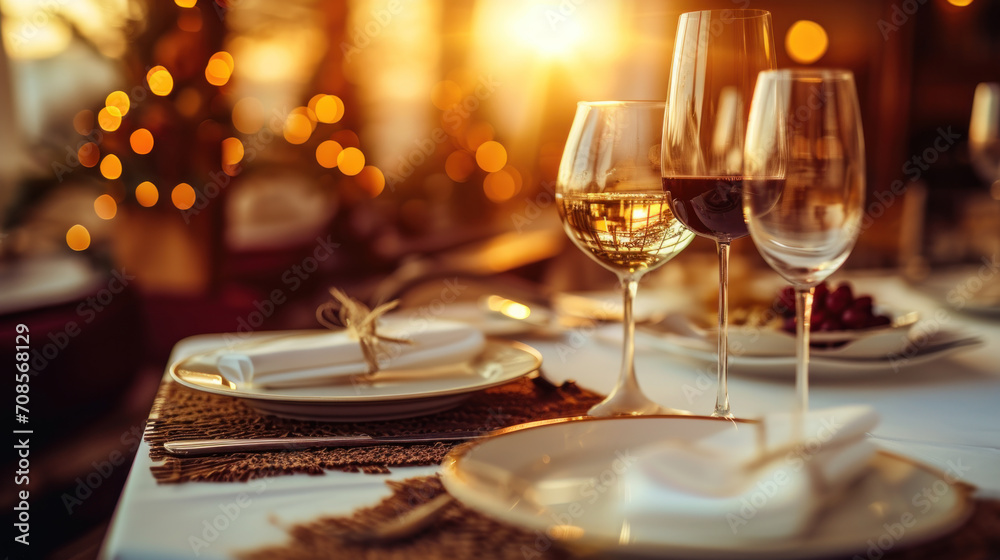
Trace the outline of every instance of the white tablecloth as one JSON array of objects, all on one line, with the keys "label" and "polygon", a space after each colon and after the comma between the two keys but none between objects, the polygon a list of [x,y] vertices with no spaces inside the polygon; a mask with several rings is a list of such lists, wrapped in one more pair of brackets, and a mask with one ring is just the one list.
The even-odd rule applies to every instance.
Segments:
[{"label": "white tablecloth", "polygon": [[[371,505],[390,493],[383,481],[435,473],[436,467],[397,468],[389,475],[329,472],[322,476],[299,475],[274,477],[245,483],[193,483],[158,485],[151,475],[148,445],[141,444],[102,552],[107,559],[229,558],[237,551],[284,542],[286,526],[325,515],[344,515],[361,506]],[[872,404],[883,418],[875,433],[877,444],[888,450],[913,457],[979,486],[979,496],[1000,497],[1000,321],[945,311],[947,326],[976,332],[986,340],[985,345],[949,358],[887,374],[848,381],[812,381],[810,405],[814,408],[855,403]],[[708,415],[715,400],[714,369],[704,363],[641,347],[637,353],[637,370],[643,390],[660,403]],[[570,332],[562,339],[522,339],[543,353],[545,374],[556,381],[568,378],[602,393],[612,388],[620,364],[620,350],[593,333],[586,334]],[[793,406],[792,378],[785,381],[741,376],[735,371],[730,380],[730,396],[735,414],[746,418]],[[915,291],[898,279],[873,277],[853,281],[857,290],[875,294],[877,300],[900,309],[914,309],[931,318],[940,307],[936,300]],[[172,361],[197,350],[194,346],[181,344],[175,350]]]}]

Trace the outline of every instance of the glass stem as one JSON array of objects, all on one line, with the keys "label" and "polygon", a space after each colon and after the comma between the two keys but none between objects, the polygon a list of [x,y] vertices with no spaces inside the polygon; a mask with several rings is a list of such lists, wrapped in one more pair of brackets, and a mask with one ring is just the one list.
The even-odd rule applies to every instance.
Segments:
[{"label": "glass stem", "polygon": [[633,313],[633,308],[638,286],[638,278],[631,274],[621,275],[621,282],[623,290],[623,325],[624,329],[623,344],[623,354],[621,370],[616,391],[624,390],[637,391],[638,385],[635,374],[634,361],[635,350],[634,341],[635,325]]},{"label": "glass stem", "polygon": [[813,287],[806,288],[796,287],[796,309],[797,319],[796,336],[797,343],[796,352],[796,384],[797,404],[796,409],[798,413],[803,414],[808,410],[808,370],[810,339],[810,325],[814,291]]},{"label": "glass stem", "polygon": [[728,276],[730,245],[730,241],[718,241],[717,248],[719,263],[719,299],[718,322],[718,388],[716,405],[712,416],[719,417],[732,417],[728,394]]}]

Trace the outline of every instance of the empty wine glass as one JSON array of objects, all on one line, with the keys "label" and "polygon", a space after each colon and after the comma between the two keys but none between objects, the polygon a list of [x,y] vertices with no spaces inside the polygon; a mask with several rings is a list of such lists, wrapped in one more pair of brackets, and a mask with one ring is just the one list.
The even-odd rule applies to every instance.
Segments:
[{"label": "empty wine glass", "polygon": [[713,416],[731,417],[728,393],[728,273],[730,242],[748,234],[743,218],[741,197],[743,144],[750,100],[759,71],[775,68],[775,51],[770,13],[763,10],[733,10],[727,9],[685,13],[680,16],[674,47],[667,106],[663,125],[662,158],[663,189],[671,195],[672,209],[679,220],[696,234],[716,241],[719,262],[718,391]]},{"label": "empty wine glass", "polygon": [[646,273],[668,262],[690,243],[694,235],[675,219],[669,205],[669,195],[663,192],[660,182],[660,134],[664,111],[664,102],[622,101],[579,103],[559,168],[555,198],[564,227],[572,242],[596,261],[619,276],[624,295],[624,349],[621,369],[616,388],[588,413],[593,416],[682,413],[688,412],[661,407],[644,396],[637,383],[634,368],[634,330],[633,305],[639,279]]},{"label": "empty wine glass", "polygon": [[766,262],[796,288],[797,351],[796,391],[800,412],[808,409],[808,363],[810,321],[814,287],[839,268],[849,255],[859,234],[865,194],[865,163],[863,134],[854,78],[848,70],[767,70],[759,75],[750,111],[744,153],[743,209],[751,238]]}]

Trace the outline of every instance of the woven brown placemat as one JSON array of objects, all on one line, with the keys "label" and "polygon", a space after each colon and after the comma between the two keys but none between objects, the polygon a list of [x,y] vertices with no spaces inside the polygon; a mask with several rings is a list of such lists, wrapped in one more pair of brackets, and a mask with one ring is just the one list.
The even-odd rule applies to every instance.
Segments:
[{"label": "woven brown placemat", "polygon": [[479,392],[454,409],[425,416],[401,420],[349,423],[336,423],[292,420],[261,414],[237,399],[189,389],[171,381],[162,384],[155,400],[145,434],[153,461],[152,474],[159,483],[198,481],[240,481],[299,472],[318,474],[325,470],[360,471],[370,473],[387,473],[391,467],[438,464],[455,444],[398,445],[229,454],[214,456],[179,458],[164,454],[163,443],[170,440],[298,436],[329,436],[367,434],[372,436],[472,430],[489,431],[530,421],[582,415],[603,397],[569,382],[557,387],[540,377],[524,378]]},{"label": "woven brown placemat", "polygon": [[476,559],[489,560],[556,560],[570,557],[564,550],[558,549],[548,537],[493,520],[454,501],[448,504],[432,525],[414,537],[386,543],[357,543],[344,536],[360,533],[383,524],[444,492],[438,476],[412,478],[402,481],[386,481],[394,493],[375,506],[362,508],[345,517],[327,517],[288,528],[290,540],[284,545],[237,553],[242,560],[292,560],[350,558],[372,560],[428,559],[433,560]]},{"label": "woven brown placemat", "polygon": [[[326,517],[288,528],[289,539],[285,544],[242,552],[237,556],[244,560],[296,560],[342,558],[361,558],[373,560],[476,558],[482,560],[548,560],[574,557],[570,552],[556,545],[546,534],[531,532],[496,521],[453,500],[427,529],[410,538],[376,544],[355,542],[349,537],[384,524],[444,492],[438,476],[413,478],[402,481],[386,481],[394,493],[375,506],[358,509],[347,517]],[[956,531],[940,539],[903,550],[860,550],[850,559],[907,560],[984,560],[1000,558],[1000,500],[978,500],[972,518]]]}]

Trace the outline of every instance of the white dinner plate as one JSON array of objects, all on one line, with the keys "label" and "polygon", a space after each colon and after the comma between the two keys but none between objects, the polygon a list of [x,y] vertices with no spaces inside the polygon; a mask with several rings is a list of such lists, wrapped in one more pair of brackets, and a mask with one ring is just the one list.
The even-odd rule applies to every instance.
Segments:
[{"label": "white dinner plate", "polygon": [[[738,429],[729,420],[681,415],[544,421],[507,429],[492,437],[455,448],[443,463],[442,480],[449,493],[464,504],[494,518],[534,532],[542,544],[550,538],[576,551],[610,557],[757,558],[813,558],[867,553],[870,542],[881,551],[901,549],[942,535],[965,522],[972,510],[971,488],[919,463],[884,452],[875,455],[867,470],[818,518],[809,532],[789,539],[771,540],[753,536],[753,519],[734,534],[726,518],[681,528],[658,522],[655,512],[634,507],[629,495],[628,472],[638,466],[632,452],[654,442],[671,439],[691,442],[724,429]],[[935,500],[920,498],[930,492]]]},{"label": "white dinner plate", "polygon": [[[914,346],[884,353],[877,353],[865,357],[853,356],[844,350],[862,350],[865,340],[860,340],[843,349],[813,349],[810,354],[809,371],[811,379],[841,379],[850,377],[894,374],[909,368],[931,362],[982,344],[980,338],[949,331],[939,331],[924,338],[918,338]],[[687,336],[656,334],[640,329],[636,333],[636,345],[659,349],[675,355],[686,356],[707,363],[716,363],[718,358],[714,344],[706,340]],[[730,373],[793,379],[797,358],[792,354],[776,356],[764,356],[741,354],[731,341],[729,357]],[[886,337],[891,339],[898,335],[887,332]],[[871,342],[879,344],[874,338]]]},{"label": "white dinner plate", "polygon": [[473,360],[427,371],[415,370],[383,370],[368,380],[353,375],[343,383],[312,387],[290,388],[238,387],[223,378],[216,369],[216,358],[221,349],[199,353],[179,361],[170,367],[169,373],[175,381],[191,389],[238,398],[264,413],[295,419],[348,422],[398,419],[428,414],[452,408],[479,391],[509,382],[540,368],[542,357],[536,350],[522,343],[489,338],[482,353]]}]

